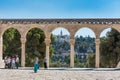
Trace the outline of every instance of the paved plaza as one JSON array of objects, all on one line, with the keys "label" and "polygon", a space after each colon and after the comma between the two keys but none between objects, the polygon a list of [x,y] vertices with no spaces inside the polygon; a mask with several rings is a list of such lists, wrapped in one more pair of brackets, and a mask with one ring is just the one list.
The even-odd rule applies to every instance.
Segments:
[{"label": "paved plaza", "polygon": [[0,80],[120,80],[120,70],[108,69],[57,69],[53,68],[55,69],[49,69],[47,70],[41,69],[36,73],[34,73],[32,69],[17,69],[19,70],[15,69],[0,69]]}]

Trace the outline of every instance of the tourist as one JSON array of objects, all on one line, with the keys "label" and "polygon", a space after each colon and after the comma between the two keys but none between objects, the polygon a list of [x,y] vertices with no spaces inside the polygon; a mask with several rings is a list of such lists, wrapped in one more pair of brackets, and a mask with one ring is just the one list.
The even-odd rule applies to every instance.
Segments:
[{"label": "tourist", "polygon": [[11,68],[14,69],[15,69],[16,65],[15,67],[15,57],[12,57],[11,62]]},{"label": "tourist", "polygon": [[8,62],[7,55],[4,60],[5,65],[5,69],[8,68]]},{"label": "tourist", "polygon": [[35,57],[34,62],[34,71],[36,74],[39,67],[38,64],[38,57]]},{"label": "tourist", "polygon": [[20,57],[16,56],[16,61],[15,62],[17,70],[19,66],[19,58]]},{"label": "tourist", "polygon": [[47,60],[45,56],[44,58],[44,62],[43,60],[44,64],[44,68],[47,68]]},{"label": "tourist", "polygon": [[7,59],[8,63],[8,67],[10,70],[11,66],[11,57],[8,57]]}]

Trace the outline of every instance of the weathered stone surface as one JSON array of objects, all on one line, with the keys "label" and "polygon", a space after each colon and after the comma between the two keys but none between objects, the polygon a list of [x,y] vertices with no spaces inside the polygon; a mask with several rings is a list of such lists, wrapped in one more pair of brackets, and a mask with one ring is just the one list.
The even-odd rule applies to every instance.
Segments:
[{"label": "weathered stone surface", "polygon": [[0,69],[0,80],[120,80],[120,71],[89,71],[91,70],[87,71],[86,70],[84,71],[85,70],[79,71],[81,70],[76,71],[72,70],[66,71],[68,70],[40,70],[36,73],[33,72],[33,70],[24,70],[8,69]]}]

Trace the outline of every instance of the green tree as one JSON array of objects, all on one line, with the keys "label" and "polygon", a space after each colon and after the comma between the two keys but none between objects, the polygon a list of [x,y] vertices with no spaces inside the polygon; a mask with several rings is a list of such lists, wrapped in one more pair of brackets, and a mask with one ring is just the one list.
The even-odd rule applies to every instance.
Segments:
[{"label": "green tree", "polygon": [[101,56],[100,57],[101,67],[116,67],[116,66],[120,60],[120,33],[114,29],[111,29],[111,31],[107,33],[106,37],[102,37],[101,39],[100,50],[100,54]]},{"label": "green tree", "polygon": [[21,47],[20,36],[19,32],[15,29],[13,28],[9,28],[11,29],[6,30],[3,35],[3,57],[7,56],[11,56],[10,57],[18,55],[20,58],[21,56]]},{"label": "green tree", "polygon": [[[34,28],[30,30],[27,35],[26,50],[26,66],[33,66],[34,61],[34,57],[37,56],[38,57],[40,62],[40,66],[43,66],[43,59],[46,53],[46,46],[44,40],[45,40],[45,36],[44,32],[40,29],[36,28]],[[54,52],[54,49],[52,47],[52,43],[50,46],[50,58]],[[51,42],[55,41],[54,40],[54,38],[52,35],[51,37]]]},{"label": "green tree", "polygon": [[95,54],[93,53],[89,53],[87,56],[87,65],[86,63],[87,67],[93,67],[91,68],[95,67]]},{"label": "green tree", "polygon": [[46,49],[44,41],[45,37],[45,35],[43,31],[37,28],[34,28],[30,30],[27,34],[26,50],[26,66],[33,66],[35,56],[37,56],[39,59],[41,67],[43,65],[42,62],[43,64],[43,59],[45,55],[45,49]]}]

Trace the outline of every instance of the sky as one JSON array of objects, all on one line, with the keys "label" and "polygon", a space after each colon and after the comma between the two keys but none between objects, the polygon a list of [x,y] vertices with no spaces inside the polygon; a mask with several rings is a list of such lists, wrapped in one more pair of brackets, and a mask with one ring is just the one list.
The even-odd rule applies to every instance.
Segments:
[{"label": "sky", "polygon": [[[120,16],[120,0],[0,0],[0,18],[119,18]],[[61,29],[57,30],[60,31],[60,30]],[[92,33],[91,36],[93,36]],[[83,31],[84,33],[84,30]]]},{"label": "sky", "polygon": [[[82,28],[77,31],[74,36],[74,37],[79,36],[87,37],[89,35],[91,37],[97,38],[95,36],[95,34],[91,29],[84,27],[86,28]],[[61,28],[55,29],[52,33],[55,35],[60,35],[62,30],[63,35],[70,35],[69,31],[64,28],[60,27]],[[108,29],[103,30],[100,35],[100,37],[105,37],[107,33],[107,32],[111,31],[111,28],[106,28]]]}]

